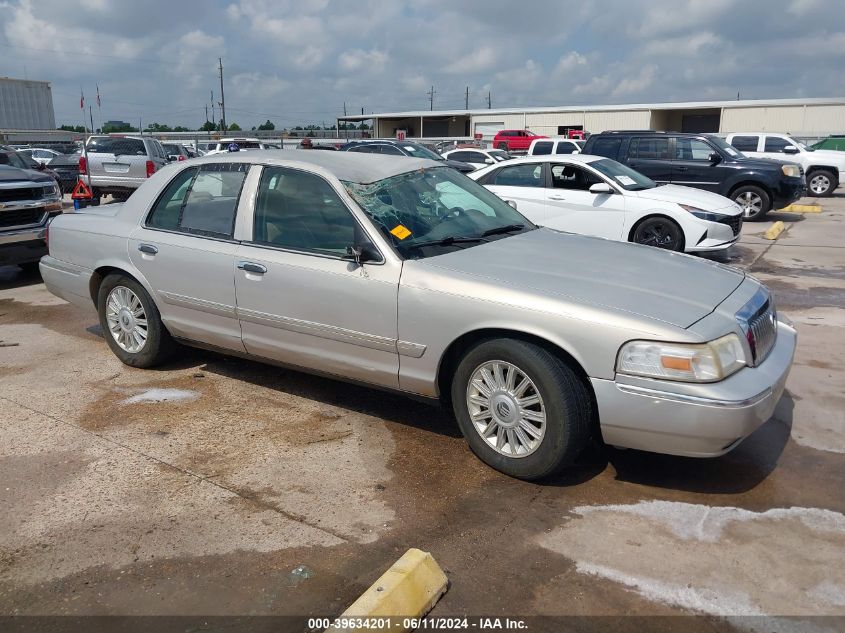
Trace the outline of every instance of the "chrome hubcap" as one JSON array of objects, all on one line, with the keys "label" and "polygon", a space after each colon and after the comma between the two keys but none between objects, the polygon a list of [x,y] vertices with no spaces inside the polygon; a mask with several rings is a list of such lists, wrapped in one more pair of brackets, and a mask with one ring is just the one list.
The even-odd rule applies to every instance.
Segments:
[{"label": "chrome hubcap", "polygon": [[129,353],[136,353],[142,350],[146,342],[148,334],[148,323],[142,303],[135,293],[127,287],[117,286],[108,294],[106,308],[106,319],[110,333],[120,348]]},{"label": "chrome hubcap", "polygon": [[483,363],[473,373],[466,392],[466,402],[474,428],[486,443],[500,454],[510,457],[524,457],[534,452],[542,442],[546,427],[546,413],[542,398],[533,381],[521,370],[511,363],[496,360]]},{"label": "chrome hubcap", "polygon": [[812,177],[810,181],[810,188],[812,192],[818,194],[825,193],[829,189],[830,185],[830,180],[827,176],[819,174]]},{"label": "chrome hubcap", "polygon": [[752,192],[746,191],[736,198],[736,202],[742,207],[744,217],[750,217],[759,213],[762,209],[763,202],[760,196]]}]

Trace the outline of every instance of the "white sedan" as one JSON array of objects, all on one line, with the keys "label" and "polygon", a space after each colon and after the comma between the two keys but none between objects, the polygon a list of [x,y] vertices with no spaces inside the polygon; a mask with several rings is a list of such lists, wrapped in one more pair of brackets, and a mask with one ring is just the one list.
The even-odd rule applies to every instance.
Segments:
[{"label": "white sedan", "polygon": [[735,202],[715,193],[672,184],[660,185],[643,175],[611,159],[588,155],[530,157],[489,166],[467,175],[509,202],[513,202],[521,213],[537,224],[564,231],[644,244],[676,251],[697,252],[726,249],[738,240],[742,224],[742,210]]},{"label": "white sedan", "polygon": [[458,148],[441,153],[443,157],[448,159],[467,163],[472,165],[477,169],[509,160],[513,157],[504,150],[494,149],[472,148]]}]

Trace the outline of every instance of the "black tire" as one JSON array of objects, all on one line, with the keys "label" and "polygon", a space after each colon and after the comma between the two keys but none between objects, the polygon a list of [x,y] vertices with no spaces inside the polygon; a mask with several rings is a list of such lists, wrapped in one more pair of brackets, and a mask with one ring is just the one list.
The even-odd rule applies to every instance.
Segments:
[{"label": "black tire", "polygon": [[38,261],[34,262],[19,263],[18,265],[23,271],[27,275],[31,275],[40,274],[39,267],[39,262]]},{"label": "black tire", "polygon": [[505,151],[508,151],[508,147],[507,143],[503,142],[500,142],[497,147],[497,149]]},{"label": "black tire", "polygon": [[[558,358],[537,345],[513,339],[494,339],[481,342],[467,352],[461,360],[453,377],[451,391],[453,409],[460,428],[472,451],[484,462],[496,470],[520,479],[533,480],[545,477],[572,463],[588,443],[590,433],[591,397],[584,383],[574,371]],[[467,398],[467,392],[473,375],[484,363],[499,361],[513,365],[533,382],[542,401],[546,416],[545,432],[533,452],[518,457],[501,454],[485,440],[472,421]]]},{"label": "black tire", "polygon": [[683,230],[673,220],[662,216],[654,216],[643,219],[636,227],[631,238],[631,242],[683,253],[685,245]]},{"label": "black tire", "polygon": [[743,208],[743,219],[746,221],[758,221],[763,219],[772,207],[772,202],[768,193],[763,189],[759,187],[751,185],[743,185],[731,192],[730,197]]},{"label": "black tire", "polygon": [[820,169],[816,169],[807,174],[806,178],[807,190],[807,195],[813,197],[827,197],[831,196],[838,185],[837,176],[829,170]]},{"label": "black tire", "polygon": [[95,192],[93,197],[89,199],[83,201],[85,202],[85,206],[100,206],[101,198],[99,194]]},{"label": "black tire", "polygon": [[[169,333],[162,323],[158,309],[147,292],[137,281],[126,275],[120,274],[109,274],[99,286],[97,303],[100,324],[105,340],[113,352],[124,364],[139,368],[149,368],[162,363],[171,355],[176,345]],[[120,346],[111,332],[106,315],[106,302],[112,290],[119,286],[127,288],[140,300],[147,322],[147,336],[143,346],[136,352],[127,351]]]}]

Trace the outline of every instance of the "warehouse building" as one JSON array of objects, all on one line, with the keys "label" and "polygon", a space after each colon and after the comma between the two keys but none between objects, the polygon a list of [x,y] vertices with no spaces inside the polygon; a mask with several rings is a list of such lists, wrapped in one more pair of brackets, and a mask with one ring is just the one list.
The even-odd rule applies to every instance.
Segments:
[{"label": "warehouse building", "polygon": [[24,80],[1,77],[0,82],[0,129],[11,130],[54,130],[56,126],[52,94],[49,82]]},{"label": "warehouse building", "polygon": [[613,129],[645,129],[688,132],[728,133],[746,131],[770,131],[787,132],[800,137],[820,137],[845,132],[845,98],[814,98],[806,99],[750,100],[616,105],[572,106],[441,111],[418,111],[345,116],[338,119],[338,124],[372,120],[375,137],[394,137],[402,130],[408,137],[437,138],[481,136],[488,141],[501,129],[527,129],[546,136],[566,135],[570,130],[581,130],[592,133]]}]

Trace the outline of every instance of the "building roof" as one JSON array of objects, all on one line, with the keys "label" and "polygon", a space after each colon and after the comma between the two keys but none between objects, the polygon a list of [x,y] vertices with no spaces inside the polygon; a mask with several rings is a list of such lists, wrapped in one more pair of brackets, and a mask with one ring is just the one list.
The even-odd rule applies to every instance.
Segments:
[{"label": "building roof", "polygon": [[616,111],[643,110],[665,110],[721,108],[766,107],[815,105],[845,105],[845,97],[826,98],[709,101],[598,105],[570,105],[535,107],[530,106],[488,109],[450,110],[425,110],[398,112],[376,113],[338,117],[338,121],[361,121],[376,118],[383,118],[387,119],[447,117],[458,116],[537,113]]}]

